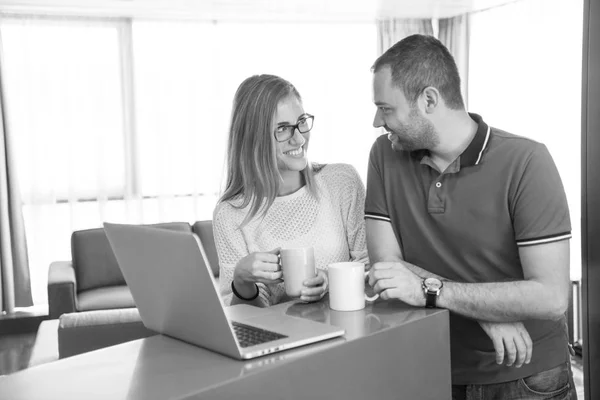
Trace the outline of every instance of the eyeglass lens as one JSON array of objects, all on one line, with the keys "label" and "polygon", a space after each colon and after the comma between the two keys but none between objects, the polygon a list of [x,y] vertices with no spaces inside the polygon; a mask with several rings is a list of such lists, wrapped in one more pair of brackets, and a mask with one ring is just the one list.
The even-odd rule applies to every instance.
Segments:
[{"label": "eyeglass lens", "polygon": [[314,117],[309,115],[302,118],[296,125],[292,125],[282,126],[277,129],[276,134],[276,139],[281,142],[291,139],[293,137],[295,129],[298,129],[300,133],[305,133],[309,132],[312,128],[313,122]]}]

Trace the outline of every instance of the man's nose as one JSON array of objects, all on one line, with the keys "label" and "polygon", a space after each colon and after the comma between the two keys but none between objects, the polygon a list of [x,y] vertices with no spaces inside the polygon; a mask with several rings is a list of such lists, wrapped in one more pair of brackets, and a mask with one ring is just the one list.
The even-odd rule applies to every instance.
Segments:
[{"label": "man's nose", "polygon": [[373,127],[378,128],[384,126],[385,123],[384,123],[383,119],[380,114],[380,112],[381,111],[377,110],[374,117],[373,123]]}]

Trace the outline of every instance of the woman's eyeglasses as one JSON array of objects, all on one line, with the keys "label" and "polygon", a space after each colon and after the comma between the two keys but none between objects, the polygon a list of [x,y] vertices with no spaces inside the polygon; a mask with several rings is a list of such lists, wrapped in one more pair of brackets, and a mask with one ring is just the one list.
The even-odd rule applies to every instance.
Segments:
[{"label": "woman's eyeglasses", "polygon": [[294,135],[296,129],[303,134],[308,133],[312,129],[314,120],[314,116],[309,114],[305,114],[300,117],[295,125],[281,125],[277,127],[274,134],[277,141],[280,142],[284,142],[290,140]]}]

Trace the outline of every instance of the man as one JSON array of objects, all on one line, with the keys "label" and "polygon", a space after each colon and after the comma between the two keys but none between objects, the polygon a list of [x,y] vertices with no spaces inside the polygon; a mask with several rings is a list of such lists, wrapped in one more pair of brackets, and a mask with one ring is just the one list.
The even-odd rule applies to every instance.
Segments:
[{"label": "man", "polygon": [[460,80],[456,65],[449,51],[435,37],[414,35],[401,40],[377,59],[373,67],[374,102],[377,108],[373,126],[385,128],[389,135],[377,138],[370,153],[365,211],[368,252],[372,263],[369,282],[383,299],[398,299],[413,306],[447,308],[450,314],[453,399],[526,398],[547,395],[557,399],[576,398],[570,367],[565,312],[568,306],[570,218],[564,189],[552,158],[544,145],[488,126],[480,116],[466,112],[460,91]]}]

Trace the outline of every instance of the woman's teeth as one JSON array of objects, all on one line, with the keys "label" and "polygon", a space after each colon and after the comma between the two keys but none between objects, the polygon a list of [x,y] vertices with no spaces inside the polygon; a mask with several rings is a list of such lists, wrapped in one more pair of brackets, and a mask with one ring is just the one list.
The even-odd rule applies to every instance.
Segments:
[{"label": "woman's teeth", "polygon": [[293,156],[297,156],[302,155],[303,152],[303,148],[300,148],[295,150],[284,152],[284,154]]}]

